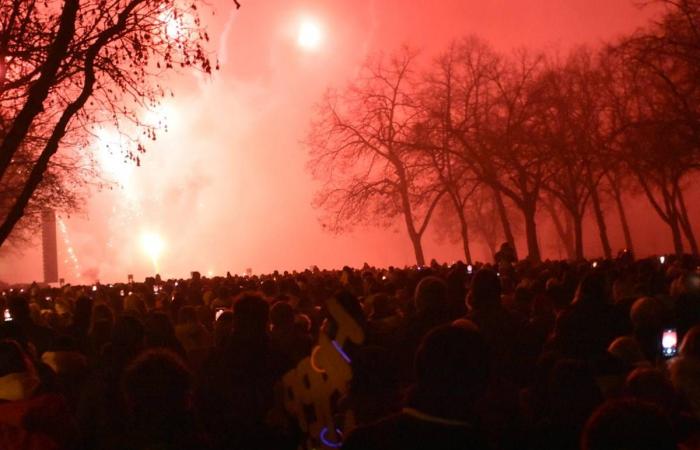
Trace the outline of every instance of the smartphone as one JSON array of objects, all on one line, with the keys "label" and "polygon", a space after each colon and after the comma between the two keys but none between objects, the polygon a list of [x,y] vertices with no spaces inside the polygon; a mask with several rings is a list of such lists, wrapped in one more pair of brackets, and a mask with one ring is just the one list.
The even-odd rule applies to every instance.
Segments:
[{"label": "smartphone", "polygon": [[215,316],[215,320],[216,322],[223,313],[226,309],[227,308],[216,308]]},{"label": "smartphone", "polygon": [[676,329],[665,329],[662,333],[661,339],[662,355],[666,358],[670,358],[677,355],[677,346],[678,342]]},{"label": "smartphone", "polygon": [[97,285],[93,285],[92,287],[92,291],[95,292],[97,291]]},{"label": "smartphone", "polygon": [[9,309],[5,307],[4,312],[4,320],[5,322],[12,321],[13,319]]},{"label": "smartphone", "polygon": [[120,291],[120,296],[123,297],[124,297],[125,293],[123,289],[121,290]]},{"label": "smartphone", "polygon": [[473,266],[470,264],[468,264],[467,267],[467,272],[468,274],[472,274],[473,272]]}]

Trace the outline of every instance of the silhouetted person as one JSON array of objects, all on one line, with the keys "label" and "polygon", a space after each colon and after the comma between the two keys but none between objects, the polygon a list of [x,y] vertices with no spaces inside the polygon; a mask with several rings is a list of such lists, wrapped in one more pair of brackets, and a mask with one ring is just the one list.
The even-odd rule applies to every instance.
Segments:
[{"label": "silhouetted person", "polygon": [[313,343],[310,335],[295,326],[295,314],[293,308],[286,302],[278,301],[272,307],[270,311],[270,317],[271,325],[270,338],[272,347],[284,357],[284,366],[281,370],[284,372],[296,366],[299,361],[310,355]]},{"label": "silhouetted person", "polygon": [[120,448],[120,439],[125,430],[124,415],[125,406],[119,388],[119,382],[123,371],[130,361],[143,350],[145,333],[143,325],[137,318],[127,315],[123,315],[116,320],[112,332],[111,342],[105,346],[102,356],[96,365],[96,369],[84,388],[77,414],[77,419],[81,433],[84,448],[94,448],[113,449]]},{"label": "silhouetted person", "polygon": [[452,312],[447,294],[447,285],[443,280],[435,276],[425,276],[415,288],[414,301],[415,314],[407,319],[403,338],[398,344],[397,352],[400,356],[400,365],[403,376],[407,379],[411,379],[413,356],[423,336],[429,331],[437,326],[449,323],[454,319],[451,314]]},{"label": "silhouetted person", "polygon": [[42,394],[38,375],[29,355],[13,340],[0,340],[0,447],[4,450],[49,450],[70,449],[75,445],[76,433],[75,426],[62,396],[51,394]]},{"label": "silhouetted person", "polygon": [[207,448],[207,442],[198,426],[192,401],[192,377],[185,364],[177,354],[163,348],[148,350],[135,359],[125,370],[121,383],[126,405],[126,431],[122,448],[133,449],[155,448],[170,450],[195,450]]},{"label": "silhouetted person", "polygon": [[18,325],[24,335],[35,348],[37,355],[41,355],[50,345],[52,340],[55,336],[55,332],[48,328],[34,323],[31,317],[29,305],[26,298],[19,296],[12,296],[8,302],[8,308],[12,316],[13,321]]},{"label": "silhouetted person", "polygon": [[608,295],[604,276],[597,273],[590,273],[581,280],[573,303],[561,313],[557,319],[554,334],[554,344],[558,351],[568,357],[588,359],[604,355],[608,346],[615,337],[626,334],[623,326],[625,319],[608,301]]},{"label": "silhouetted person", "polygon": [[523,374],[521,370],[523,362],[526,358],[523,349],[523,342],[525,330],[523,323],[517,319],[514,315],[504,308],[501,302],[501,285],[497,273],[489,269],[481,269],[475,274],[467,300],[469,311],[466,317],[477,325],[491,349],[492,367],[494,374],[513,380],[519,380]]},{"label": "silhouetted person", "polygon": [[507,242],[501,244],[499,251],[495,255],[495,262],[498,267],[502,264],[507,265],[511,265],[517,262],[517,258],[515,249]]},{"label": "silhouetted person", "polygon": [[186,358],[186,353],[181,343],[177,338],[175,334],[175,328],[166,313],[153,311],[147,314],[144,321],[145,337],[145,344],[147,348],[163,348],[168,349],[176,353],[182,358]]},{"label": "silhouetted person", "polygon": [[659,408],[650,403],[629,399],[607,402],[596,410],[588,421],[582,434],[581,445],[581,450],[618,450],[623,449],[646,450],[676,450],[677,446],[671,423],[667,415]]},{"label": "silhouetted person", "polygon": [[76,341],[80,350],[84,353],[89,353],[90,347],[88,339],[88,335],[92,319],[93,300],[90,297],[82,296],[75,301],[75,310],[73,316],[73,322],[67,331]]},{"label": "silhouetted person", "polygon": [[681,344],[679,350],[679,356],[671,361],[669,368],[671,380],[675,388],[686,397],[691,406],[692,412],[696,419],[700,419],[700,325],[696,325],[688,331]]},{"label": "silhouetted person", "polygon": [[591,413],[603,400],[602,395],[590,369],[585,362],[574,360],[561,360],[555,364],[548,376],[545,395],[543,416],[533,429],[533,438],[529,445],[532,450],[577,450],[579,436],[585,422]]},{"label": "silhouetted person", "polygon": [[360,348],[355,354],[352,360],[352,366],[353,376],[350,382],[348,394],[339,402],[339,411],[341,415],[351,414],[357,426],[368,425],[397,412],[400,408],[400,399],[398,387],[398,372],[395,358],[391,357],[390,351],[382,347],[369,345]]},{"label": "silhouetted person", "polygon": [[471,450],[488,448],[475,423],[474,405],[488,382],[489,374],[487,345],[479,332],[461,326],[445,325],[437,328],[426,335],[417,351],[415,360],[416,382],[406,408],[400,413],[389,417],[374,424],[356,429],[347,439],[343,446],[344,450],[410,450],[414,449]]},{"label": "silhouetted person", "polygon": [[212,437],[214,445],[219,448],[239,449],[258,448],[262,449],[271,448],[273,437],[271,432],[264,423],[265,415],[272,405],[274,381],[281,375],[282,360],[278,355],[273,355],[268,334],[268,321],[269,307],[264,298],[256,293],[244,292],[234,300],[233,315],[233,330],[225,347],[220,353],[221,357],[203,370],[201,382],[199,383],[202,412],[207,432]]}]

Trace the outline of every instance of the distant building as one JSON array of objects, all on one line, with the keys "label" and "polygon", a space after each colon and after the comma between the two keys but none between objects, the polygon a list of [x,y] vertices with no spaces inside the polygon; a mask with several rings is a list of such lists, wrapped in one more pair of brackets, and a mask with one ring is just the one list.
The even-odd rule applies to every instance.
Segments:
[{"label": "distant building", "polygon": [[46,210],[42,212],[42,245],[43,265],[44,283],[59,282],[58,273],[58,264],[56,226],[56,218],[54,210]]}]

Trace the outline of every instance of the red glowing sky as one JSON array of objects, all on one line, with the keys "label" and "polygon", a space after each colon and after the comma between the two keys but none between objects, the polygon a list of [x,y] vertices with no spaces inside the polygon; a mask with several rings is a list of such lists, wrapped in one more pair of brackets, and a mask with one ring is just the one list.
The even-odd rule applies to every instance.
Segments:
[{"label": "red glowing sky", "polygon": [[[230,0],[215,1],[216,13],[211,19],[212,50],[218,53],[222,68],[209,79],[186,73],[171,79],[177,96],[164,105],[170,128],[149,151],[139,168],[127,169],[128,186],[92,194],[84,213],[66,220],[66,236],[59,235],[61,277],[74,282],[79,270],[86,282],[122,280],[130,272],[141,278],[154,268],[141,249],[140,237],[143,232],[160,233],[164,247],[158,269],[166,276],[185,276],[191,270],[216,273],[286,269],[300,269],[316,264],[326,268],[368,262],[379,265],[412,263],[412,251],[400,225],[388,230],[361,230],[339,237],[322,231],[310,202],[315,186],[305,168],[306,150],[301,143],[307,131],[313,105],[328,86],[341,87],[353,77],[364,57],[378,51],[390,51],[405,43],[421,48],[428,57],[452,39],[471,34],[479,36],[505,52],[518,47],[564,51],[572,45],[586,43],[594,45],[635,29],[649,19],[650,10],[639,10],[632,0],[460,0],[346,0],[293,2],[280,0],[248,1],[236,12]],[[41,278],[40,250],[31,249],[23,255],[6,256],[0,263],[0,280],[27,281]],[[314,19],[322,34],[319,47],[312,52],[297,45],[297,31],[302,17]],[[459,258],[459,245],[437,242],[433,235],[425,237],[426,255],[449,261]],[[638,228],[633,229],[647,252],[668,250],[666,238]],[[67,258],[63,236],[71,240],[80,268]],[[600,252],[594,234],[588,233],[587,248],[593,254]],[[541,243],[546,256],[561,256],[546,243]],[[632,211],[634,223],[650,212]],[[484,247],[475,242],[474,252],[485,258]],[[619,247],[622,238],[612,230],[613,242]]]}]

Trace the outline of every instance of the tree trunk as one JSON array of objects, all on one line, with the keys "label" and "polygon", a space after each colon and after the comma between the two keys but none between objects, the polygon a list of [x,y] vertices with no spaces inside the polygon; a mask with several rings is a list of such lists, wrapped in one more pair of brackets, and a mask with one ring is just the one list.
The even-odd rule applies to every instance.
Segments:
[{"label": "tree trunk", "polygon": [[425,266],[425,261],[424,252],[422,247],[421,238],[417,233],[409,233],[409,234],[416,258],[416,262],[417,266]]},{"label": "tree trunk", "polygon": [[683,255],[684,249],[681,232],[679,225],[679,221],[677,216],[675,213],[671,213],[669,219],[668,224],[671,229],[674,246],[675,254],[679,256]]},{"label": "tree trunk", "polygon": [[604,256],[607,260],[612,258],[612,251],[607,231],[607,227],[604,213],[602,209],[600,198],[596,187],[595,186],[590,189],[593,207],[602,247]]},{"label": "tree trunk", "polygon": [[565,228],[561,221],[561,220],[554,207],[549,201],[543,203],[550,215],[556,231],[566,252],[568,260],[573,260],[575,257],[575,252],[570,238],[570,234]]},{"label": "tree trunk", "polygon": [[462,241],[464,256],[467,264],[472,264],[471,254],[469,246],[469,235],[468,224],[465,215],[464,206],[459,199],[458,194],[450,190],[449,194],[452,204],[455,209],[455,212],[459,219],[460,225],[460,234]]},{"label": "tree trunk", "polygon": [[506,240],[511,246],[515,252],[517,258],[517,250],[512,230],[503,198],[500,191],[494,188],[494,199],[497,206],[498,212],[502,225],[504,233]]},{"label": "tree trunk", "polygon": [[657,182],[656,184],[661,194],[663,201],[663,207],[654,196],[651,188],[641,173],[638,173],[637,176],[640,184],[643,188],[648,200],[654,209],[671,230],[674,247],[674,250],[677,256],[681,256],[684,252],[681,231],[679,225],[679,219],[674,196],[668,189],[666,184]]},{"label": "tree trunk", "polygon": [[469,243],[468,225],[465,217],[463,212],[459,215],[460,223],[460,231],[463,245],[463,249],[467,265],[472,263],[472,261]]},{"label": "tree trunk", "polygon": [[633,242],[629,225],[627,218],[626,213],[622,200],[622,194],[619,188],[611,182],[611,186],[613,191],[613,196],[615,200],[621,224],[623,231],[625,243],[627,250],[634,254],[634,249]]},{"label": "tree trunk", "polygon": [[535,217],[536,213],[536,208],[528,204],[523,210],[524,219],[525,223],[528,252],[528,259],[538,263],[541,259],[541,257],[538,242],[536,221]]},{"label": "tree trunk", "polygon": [[583,240],[583,219],[582,214],[570,214],[574,224],[575,248],[575,256],[577,261],[581,261],[584,259]]},{"label": "tree trunk", "polygon": [[690,247],[691,251],[694,256],[698,256],[699,253],[697,241],[695,237],[687,210],[683,194],[679,187],[677,192],[680,208],[679,221]]}]

